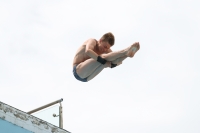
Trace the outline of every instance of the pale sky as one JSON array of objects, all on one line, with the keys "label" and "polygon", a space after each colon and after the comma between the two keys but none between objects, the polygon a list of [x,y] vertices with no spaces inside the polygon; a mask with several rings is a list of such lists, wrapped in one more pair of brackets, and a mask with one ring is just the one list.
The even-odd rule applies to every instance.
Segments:
[{"label": "pale sky", "polygon": [[[26,112],[54,101],[63,98],[64,124],[64,129],[74,133],[173,133],[200,133],[200,70],[199,52],[200,48],[200,2],[197,0],[154,0],[150,1],[146,0],[123,0],[119,1],[109,0],[59,0],[55,1],[51,0],[0,0],[0,101]],[[116,40],[112,50],[114,51],[123,49],[138,41],[140,42],[141,48],[133,58],[129,58],[124,61],[122,65],[113,69],[106,68],[99,75],[89,82],[85,83],[76,80],[72,73],[72,63],[74,55],[78,47],[86,40],[90,38],[94,38],[99,39],[105,32],[112,32],[115,36]],[[35,114],[38,117],[58,126],[58,118],[53,118],[51,113],[57,111],[59,105],[55,106]]]}]

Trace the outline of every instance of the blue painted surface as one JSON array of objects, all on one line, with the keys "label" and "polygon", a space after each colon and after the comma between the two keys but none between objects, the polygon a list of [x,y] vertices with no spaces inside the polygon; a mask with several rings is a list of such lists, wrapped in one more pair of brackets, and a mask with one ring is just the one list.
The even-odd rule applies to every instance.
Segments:
[{"label": "blue painted surface", "polygon": [[4,120],[0,119],[0,133],[34,133],[32,132],[27,130],[23,128],[13,124]]}]

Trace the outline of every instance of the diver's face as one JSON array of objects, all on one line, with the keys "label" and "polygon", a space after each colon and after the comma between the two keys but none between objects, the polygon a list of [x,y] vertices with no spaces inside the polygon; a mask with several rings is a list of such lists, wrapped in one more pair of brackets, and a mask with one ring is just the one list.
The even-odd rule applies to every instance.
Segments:
[{"label": "diver's face", "polygon": [[102,53],[106,52],[110,49],[111,45],[106,41],[104,41],[100,40],[99,47],[100,52],[104,52]]}]

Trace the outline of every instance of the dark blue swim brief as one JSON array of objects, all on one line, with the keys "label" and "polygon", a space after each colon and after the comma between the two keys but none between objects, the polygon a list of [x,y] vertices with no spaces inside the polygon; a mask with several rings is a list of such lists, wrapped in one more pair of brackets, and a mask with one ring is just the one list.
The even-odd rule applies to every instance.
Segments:
[{"label": "dark blue swim brief", "polygon": [[83,82],[87,82],[87,78],[83,78],[79,77],[76,71],[76,66],[77,66],[76,64],[73,68],[73,74],[76,79]]}]

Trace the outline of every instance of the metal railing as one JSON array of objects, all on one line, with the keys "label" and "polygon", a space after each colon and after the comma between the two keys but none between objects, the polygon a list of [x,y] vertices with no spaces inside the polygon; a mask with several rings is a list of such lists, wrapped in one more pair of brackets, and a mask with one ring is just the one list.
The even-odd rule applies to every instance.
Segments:
[{"label": "metal railing", "polygon": [[[57,100],[53,102],[48,104],[35,109],[28,112],[26,113],[30,114],[34,113],[43,109],[49,107],[58,103],[60,103],[59,110],[59,116],[58,114],[59,118],[59,127],[62,128],[63,128],[63,111],[61,102],[64,100],[62,99],[58,100]],[[56,114],[53,114],[54,117],[57,117]]]}]

